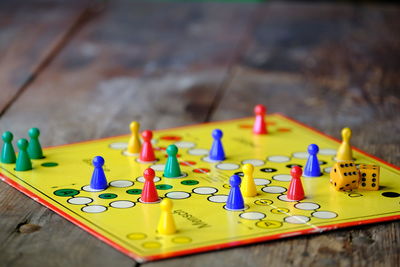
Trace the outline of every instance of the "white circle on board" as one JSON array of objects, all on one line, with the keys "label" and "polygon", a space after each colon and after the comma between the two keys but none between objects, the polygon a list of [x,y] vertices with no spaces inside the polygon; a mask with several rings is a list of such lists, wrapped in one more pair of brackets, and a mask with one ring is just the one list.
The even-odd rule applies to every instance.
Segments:
[{"label": "white circle on board", "polygon": [[208,155],[209,153],[210,152],[206,149],[202,149],[199,148],[195,149],[190,149],[186,152],[188,152],[188,154],[197,156],[204,155]]},{"label": "white circle on board", "polygon": [[210,156],[207,156],[200,159],[203,161],[209,163],[217,163],[221,161],[219,161],[213,160],[208,157]]},{"label": "white circle on board", "polygon": [[327,148],[323,148],[319,150],[319,154],[322,155],[336,155],[336,152],[338,152],[334,149]]},{"label": "white circle on board", "polygon": [[277,155],[275,156],[270,156],[266,159],[269,161],[279,163],[287,162],[291,159],[290,158],[286,156]]},{"label": "white circle on board", "polygon": [[185,192],[181,191],[172,191],[174,192],[170,192],[165,195],[167,198],[174,199],[185,199],[190,197],[190,193]]},{"label": "white circle on board", "polygon": [[131,157],[139,156],[139,153],[131,153],[126,150],[123,150],[122,153],[123,155]]},{"label": "white circle on board", "polygon": [[289,202],[297,202],[297,200],[292,200],[287,198],[287,195],[282,195],[278,196],[278,199],[282,201]]},{"label": "white circle on board", "polygon": [[325,173],[326,173],[330,174],[332,167],[327,167],[323,169]]},{"label": "white circle on board", "polygon": [[94,200],[88,197],[74,197],[67,200],[67,202],[71,204],[78,205],[85,205],[90,203]]},{"label": "white circle on board", "polygon": [[128,147],[128,143],[124,142],[114,142],[116,143],[111,143],[109,146],[110,148],[119,150],[126,149]]},{"label": "white circle on board", "polygon": [[[145,181],[144,177],[142,176],[138,177],[136,180],[139,182],[144,183]],[[153,180],[155,183],[161,181],[161,178],[157,176],[155,176]]]},{"label": "white circle on board", "polygon": [[104,206],[100,205],[88,205],[90,206],[86,206],[81,209],[83,211],[89,213],[100,213],[105,211],[108,209]]},{"label": "white circle on board", "polygon": [[268,193],[278,194],[286,192],[286,188],[278,186],[266,186],[268,187],[264,187],[263,186],[262,191]]},{"label": "white circle on board", "polygon": [[307,202],[303,202],[295,204],[295,208],[302,210],[314,210],[320,208],[320,205],[316,204],[317,203]]},{"label": "white circle on board", "polygon": [[151,165],[150,168],[151,168],[155,171],[164,171],[165,165],[166,164],[154,164],[156,165]]},{"label": "white circle on board", "polygon": [[308,152],[295,152],[291,155],[295,158],[300,159],[308,159],[309,155]]},{"label": "white circle on board", "polygon": [[211,202],[220,203],[225,203],[227,201],[228,197],[227,195],[214,195],[209,197],[208,196],[208,200]]},{"label": "white circle on board", "polygon": [[311,220],[310,219],[310,218],[306,216],[300,215],[292,215],[294,216],[289,216],[285,218],[284,219],[285,222],[295,224],[304,224]]},{"label": "white circle on board", "polygon": [[259,220],[264,218],[267,216],[263,213],[259,212],[243,212],[245,213],[241,213],[239,216],[244,219],[253,220]]},{"label": "white circle on board", "polygon": [[251,164],[256,167],[257,167],[261,166],[265,164],[265,161],[257,159],[246,159],[248,160],[244,160],[243,159],[242,164]]},{"label": "white circle on board", "polygon": [[132,186],[134,183],[132,181],[126,180],[114,180],[116,181],[112,181],[108,184],[111,186],[121,188]]},{"label": "white circle on board", "polygon": [[267,179],[261,178],[254,178],[254,181],[257,186],[267,185],[271,183],[271,181]]},{"label": "white circle on board", "polygon": [[216,165],[217,168],[223,170],[235,170],[239,168],[240,166],[238,164],[232,163],[221,163]]},{"label": "white circle on board", "polygon": [[287,182],[291,181],[292,178],[291,175],[287,174],[278,174],[273,176],[272,175],[272,179],[279,181]]},{"label": "white circle on board", "polygon": [[151,142],[152,146],[153,145],[158,143],[158,140],[156,139],[152,139]]},{"label": "white circle on board", "polygon": [[315,211],[317,212],[313,212],[311,215],[314,217],[322,219],[330,219],[334,218],[338,216],[335,212],[325,211]]},{"label": "white circle on board", "polygon": [[85,185],[87,186],[83,186],[82,189],[83,190],[87,192],[98,192],[106,190],[104,189],[94,189],[89,186],[91,185]]},{"label": "white circle on board", "polygon": [[193,190],[194,193],[204,195],[213,194],[219,191],[217,190],[219,189],[217,189],[213,187],[198,187],[194,189]]},{"label": "white circle on board", "polygon": [[110,206],[116,208],[129,208],[135,206],[135,203],[131,201],[124,200],[120,200],[118,201],[114,201],[110,203]]},{"label": "white circle on board", "polygon": [[176,142],[175,145],[179,148],[193,148],[195,147],[195,143],[186,141],[178,141],[180,142]]}]

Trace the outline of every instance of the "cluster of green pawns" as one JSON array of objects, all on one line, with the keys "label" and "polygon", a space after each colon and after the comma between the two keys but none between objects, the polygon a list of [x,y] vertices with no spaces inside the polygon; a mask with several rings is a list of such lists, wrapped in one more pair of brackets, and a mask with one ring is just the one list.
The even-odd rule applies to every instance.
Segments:
[{"label": "cluster of green pawns", "polygon": [[1,155],[1,163],[12,164],[16,163],[15,171],[27,171],[32,169],[31,159],[43,159],[43,154],[39,139],[40,132],[38,128],[31,128],[28,132],[30,139],[29,143],[24,137],[18,140],[17,144],[19,151],[17,159],[12,143],[13,135],[11,132],[7,131],[3,133],[2,138],[4,143],[2,148]]}]

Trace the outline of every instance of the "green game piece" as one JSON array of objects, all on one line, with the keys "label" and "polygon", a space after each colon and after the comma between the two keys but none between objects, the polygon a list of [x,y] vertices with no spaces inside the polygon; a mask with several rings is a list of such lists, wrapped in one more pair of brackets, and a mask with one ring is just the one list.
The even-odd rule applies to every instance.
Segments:
[{"label": "green game piece", "polygon": [[172,144],[167,147],[166,151],[168,155],[167,163],[166,163],[164,171],[164,177],[170,178],[174,178],[182,176],[181,169],[180,171],[180,166],[178,162],[177,157],[178,148],[174,145]]},{"label": "green game piece", "polygon": [[2,138],[4,142],[2,149],[1,160],[2,163],[15,163],[16,161],[16,157],[14,149],[12,143],[13,138],[13,134],[11,132],[7,131],[3,133]]},{"label": "green game piece", "polygon": [[42,149],[40,144],[39,139],[40,132],[38,128],[31,128],[28,132],[29,137],[30,135],[30,140],[28,148],[28,152],[31,159],[41,159],[43,158],[43,154]]},{"label": "green game piece", "polygon": [[27,151],[28,146],[28,142],[26,139],[22,138],[17,143],[17,145],[19,149],[18,157],[16,162],[16,166],[15,170],[18,171],[27,171],[32,169],[32,164],[29,155]]}]

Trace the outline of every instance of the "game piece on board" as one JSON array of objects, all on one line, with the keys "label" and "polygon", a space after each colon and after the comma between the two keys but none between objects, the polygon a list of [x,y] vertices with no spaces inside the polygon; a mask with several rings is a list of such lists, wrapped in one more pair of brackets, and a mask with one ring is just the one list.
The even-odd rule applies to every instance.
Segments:
[{"label": "game piece on board", "polygon": [[350,139],[352,135],[352,132],[350,128],[343,128],[341,132],[342,138],[342,142],[337,152],[336,159],[338,161],[346,161],[353,160],[351,144],[350,143]]},{"label": "game piece on board", "polygon": [[221,139],[223,135],[223,132],[219,129],[214,129],[212,133],[213,141],[213,142],[209,155],[210,160],[221,161],[225,160],[225,154]]},{"label": "game piece on board", "polygon": [[26,139],[22,138],[17,143],[17,145],[19,149],[18,157],[17,158],[15,171],[27,171],[32,169],[32,165],[31,160],[27,151],[28,146],[28,142]]},{"label": "game piece on board", "polygon": [[335,187],[336,190],[349,190],[357,188],[359,183],[359,171],[358,171],[354,162],[350,160],[351,161],[346,161],[336,162],[332,168],[330,172],[330,180],[331,184]]},{"label": "game piece on board", "polygon": [[29,137],[30,135],[30,139],[28,147],[28,152],[31,159],[40,159],[44,158],[40,142],[39,143],[39,138],[40,132],[38,128],[31,128],[28,132]]},{"label": "game piece on board", "polygon": [[253,128],[253,133],[256,134],[267,134],[267,128],[265,120],[266,108],[264,105],[258,104],[260,105],[256,105],[254,109],[255,116],[256,116]]},{"label": "game piece on board", "polygon": [[140,200],[143,203],[158,203],[160,199],[157,192],[154,182],[155,172],[152,168],[147,168],[143,173],[144,178],[145,180]]},{"label": "game piece on board", "polygon": [[104,158],[100,156],[95,156],[92,161],[94,168],[92,176],[90,183],[90,187],[93,189],[98,190],[102,190],[107,189],[108,185],[105,174],[103,168],[104,162],[105,164]]},{"label": "game piece on board", "polygon": [[11,132],[7,131],[3,133],[2,138],[4,143],[3,143],[1,155],[1,162],[4,163],[15,163],[16,161],[16,157],[14,149],[12,143],[13,138],[13,134]]},{"label": "game piece on board", "polygon": [[299,201],[303,199],[304,199],[304,192],[301,180],[302,173],[302,169],[298,166],[293,166],[290,173],[292,177],[289,187],[287,195],[287,199]]},{"label": "game piece on board", "polygon": [[139,129],[140,125],[138,122],[134,121],[130,123],[131,136],[128,143],[128,147],[127,149],[128,153],[135,154],[136,154],[140,153],[141,149],[141,144],[139,136]]},{"label": "game piece on board", "polygon": [[156,159],[153,148],[151,143],[152,137],[153,136],[152,131],[148,130],[146,130],[142,132],[143,143],[142,146],[139,159],[142,162],[152,162],[156,161]]},{"label": "game piece on board", "polygon": [[164,235],[170,235],[175,233],[176,232],[176,228],[175,223],[172,212],[173,204],[171,200],[167,198],[166,198],[161,201],[160,206],[161,210],[161,214],[158,225],[157,230],[158,233]]},{"label": "game piece on board", "polygon": [[376,165],[374,165],[360,164],[358,168],[359,168],[360,176],[360,180],[358,188],[361,189],[366,190],[370,190],[374,191],[379,190],[379,188],[380,166]]},{"label": "game piece on board", "polygon": [[254,166],[253,165],[248,163],[243,165],[242,170],[244,174],[244,176],[242,180],[241,188],[242,194],[245,197],[252,197],[257,195],[257,189],[254,181],[253,174],[254,170]]},{"label": "game piece on board", "polygon": [[230,186],[231,186],[225,208],[228,210],[236,211],[243,210],[245,209],[244,200],[242,194],[240,190],[240,186],[241,180],[240,176],[236,175],[232,175],[230,178]]},{"label": "game piece on board", "polygon": [[308,151],[309,155],[305,166],[303,176],[306,177],[318,177],[322,175],[320,168],[319,162],[317,156],[318,150],[319,152],[319,147],[315,144],[310,144],[308,147]]},{"label": "game piece on board", "polygon": [[166,151],[168,155],[167,163],[165,165],[163,177],[174,178],[182,176],[181,170],[177,158],[178,149],[176,145],[172,144],[167,147]]}]

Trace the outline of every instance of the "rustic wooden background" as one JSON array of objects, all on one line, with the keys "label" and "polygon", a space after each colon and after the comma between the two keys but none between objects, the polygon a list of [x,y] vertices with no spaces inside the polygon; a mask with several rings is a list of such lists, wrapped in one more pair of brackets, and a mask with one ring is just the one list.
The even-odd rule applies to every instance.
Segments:
[{"label": "rustic wooden background", "polygon": [[[354,133],[354,145],[393,164],[400,165],[400,11],[398,6],[367,4],[362,5],[323,3],[209,3],[110,1],[57,1],[45,0],[19,1],[0,1],[0,131],[10,130],[19,138],[26,135],[26,130],[35,125],[42,130],[41,142],[45,146],[61,144],[127,133],[129,121],[139,120],[144,128],[157,129],[251,115],[253,106],[258,103],[266,104],[271,112],[281,112],[338,138],[341,127],[350,126]],[[335,231],[319,235],[305,236],[144,264],[148,266],[286,266],[292,265],[312,266],[400,266],[400,232],[399,221]],[[4,183],[0,182],[0,266],[138,266],[135,262]]]}]

